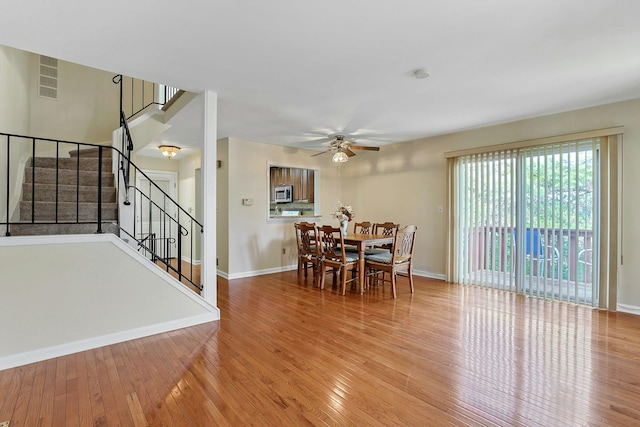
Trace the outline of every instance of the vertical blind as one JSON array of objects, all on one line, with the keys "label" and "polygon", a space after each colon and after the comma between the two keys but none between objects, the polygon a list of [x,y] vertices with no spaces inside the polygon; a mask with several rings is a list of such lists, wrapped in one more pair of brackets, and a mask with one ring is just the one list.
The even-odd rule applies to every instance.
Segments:
[{"label": "vertical blind", "polygon": [[[564,141],[520,144],[449,156],[449,253],[447,275],[449,281],[523,293],[532,296],[602,307],[607,305],[607,298],[600,302],[600,295],[610,278],[601,274],[601,261],[611,255],[609,233],[609,209],[609,136],[596,136]],[[603,224],[605,244],[600,243]],[[607,211],[603,222],[602,211]]]}]

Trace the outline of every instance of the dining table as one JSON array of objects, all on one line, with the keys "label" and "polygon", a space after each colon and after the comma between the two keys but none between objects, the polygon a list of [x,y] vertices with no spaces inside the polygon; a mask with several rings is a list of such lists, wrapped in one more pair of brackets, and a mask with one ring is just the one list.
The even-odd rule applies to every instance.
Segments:
[{"label": "dining table", "polygon": [[350,233],[343,237],[344,243],[346,244],[355,246],[358,252],[359,257],[358,262],[358,280],[361,294],[364,293],[365,269],[364,271],[365,263],[365,252],[366,248],[378,245],[389,244],[393,244],[394,238],[393,236],[388,236],[376,234],[370,234]]}]

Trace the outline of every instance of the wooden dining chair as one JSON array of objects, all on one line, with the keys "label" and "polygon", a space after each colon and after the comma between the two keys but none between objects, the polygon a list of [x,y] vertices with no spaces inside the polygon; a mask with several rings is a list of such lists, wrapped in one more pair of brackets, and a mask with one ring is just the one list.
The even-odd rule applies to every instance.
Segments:
[{"label": "wooden dining chair", "polygon": [[[395,233],[398,229],[399,225],[392,222],[385,222],[383,223],[377,223],[373,225],[373,234],[383,235],[387,237],[393,237]],[[379,254],[390,253],[393,244],[384,244],[382,245],[378,245],[372,248],[368,248],[366,251],[366,255],[372,255]]]},{"label": "wooden dining chair", "polygon": [[314,223],[302,222],[293,224],[296,230],[296,234],[298,250],[298,278],[300,279],[303,270],[304,272],[304,277],[308,278],[308,268],[311,267],[313,276],[314,286],[318,284],[319,275],[318,274],[320,259],[318,249],[318,233],[317,228]]},{"label": "wooden dining chair", "polygon": [[372,223],[367,221],[362,221],[364,222],[356,222],[354,225],[354,234],[374,234],[373,231],[373,227]]},{"label": "wooden dining chair", "polygon": [[[367,221],[357,222],[354,225],[354,234],[373,234],[373,227],[372,223]],[[353,252],[357,253],[358,251],[356,246],[352,245],[346,245],[345,250],[349,252]]]},{"label": "wooden dining chair", "polygon": [[340,228],[326,225],[319,228],[320,275],[319,280],[320,288],[324,290],[325,279],[327,268],[331,268],[333,273],[333,283],[336,284],[336,275],[339,275],[341,281],[339,291],[342,295],[346,295],[346,283],[355,281],[357,276],[353,275],[352,277],[348,278],[347,270],[357,268],[358,255],[345,250],[344,239]]},{"label": "wooden dining chair", "polygon": [[393,236],[395,232],[399,227],[399,225],[392,222],[386,222],[382,223],[378,223],[374,224],[373,229],[373,234],[377,234],[387,236]]},{"label": "wooden dining chair", "polygon": [[[368,277],[381,281],[383,285],[385,281],[391,282],[392,294],[393,298],[397,297],[396,286],[396,280],[398,275],[408,277],[411,292],[414,293],[414,287],[412,273],[412,260],[414,243],[417,226],[409,225],[405,227],[397,230],[392,247],[392,251],[373,255],[365,255],[365,267]],[[388,273],[389,279],[385,279],[385,274],[380,275],[379,273]]]}]

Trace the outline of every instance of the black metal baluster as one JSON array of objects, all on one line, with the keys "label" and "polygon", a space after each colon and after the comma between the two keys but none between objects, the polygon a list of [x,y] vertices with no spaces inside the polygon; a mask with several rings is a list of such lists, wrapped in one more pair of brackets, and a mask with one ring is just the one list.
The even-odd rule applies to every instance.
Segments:
[{"label": "black metal baluster", "polygon": [[[148,235],[152,235],[153,226],[152,223],[152,206],[153,208],[151,197],[151,181],[149,178],[149,189],[147,198],[148,198],[149,213],[148,216],[149,216],[148,221],[149,221],[148,226]],[[154,253],[153,258],[154,262],[156,261],[156,257],[157,251],[155,250],[152,252]],[[155,238],[154,241],[155,243]]]},{"label": "black metal baluster", "polygon": [[76,178],[77,182],[76,189],[76,223],[80,222],[79,214],[79,210],[80,204],[79,206],[80,192],[80,144],[76,144],[77,161],[76,170]]},{"label": "black metal baluster", "polygon": [[193,278],[193,275],[194,252],[193,249],[194,245],[193,222],[192,218],[191,220],[190,218],[190,252],[191,256],[190,269],[190,279],[193,283],[194,276]]},{"label": "black metal baluster", "polygon": [[99,151],[98,156],[98,214],[97,218],[98,220],[98,224],[97,233],[101,234],[103,233],[102,228],[102,166],[103,152],[103,148],[101,145],[98,150]]},{"label": "black metal baluster", "polygon": [[31,213],[31,219],[32,225],[35,221],[35,138],[32,138],[32,190]]},{"label": "black metal baluster", "polygon": [[178,255],[177,261],[178,273],[179,280],[181,283],[182,279],[182,265],[181,261],[182,247],[182,240],[180,237],[182,234],[180,228],[181,226],[178,222],[178,235],[177,237]]},{"label": "black metal baluster", "polygon": [[160,215],[162,219],[161,225],[163,229],[162,236],[165,240],[164,248],[165,254],[164,252],[164,257],[168,265],[170,261],[170,253],[169,240],[171,236],[171,224],[169,227],[169,231],[167,234],[167,222],[166,199],[166,195],[163,195],[163,201],[162,214]]},{"label": "black metal baluster", "polygon": [[56,141],[56,180],[55,189],[56,187],[55,196],[55,223],[58,223],[59,217],[59,141]]},{"label": "black metal baluster", "polygon": [[[141,221],[142,212],[138,212],[137,205],[137,199],[135,189],[134,191],[134,197],[133,195],[134,205],[133,207],[134,211],[134,216],[133,235],[135,239],[137,228],[137,223],[139,219]],[[137,172],[134,168],[134,182],[136,182],[136,176]],[[142,202],[140,199],[140,204],[142,208]],[[140,230],[140,234],[142,234],[142,230]]]},{"label": "black metal baluster", "polygon": [[6,227],[5,236],[11,236],[9,223],[10,223],[9,211],[10,199],[9,201],[10,189],[10,142],[11,136],[7,135],[7,163],[6,167],[7,171],[7,175],[6,202]]}]

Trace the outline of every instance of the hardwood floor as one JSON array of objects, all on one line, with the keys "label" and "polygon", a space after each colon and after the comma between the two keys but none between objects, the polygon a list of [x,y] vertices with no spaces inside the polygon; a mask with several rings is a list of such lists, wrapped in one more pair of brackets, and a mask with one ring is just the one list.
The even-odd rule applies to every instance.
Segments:
[{"label": "hardwood floor", "polygon": [[[181,263],[181,267],[182,277],[180,281],[189,289],[200,295],[200,289],[193,284],[200,284],[200,271],[201,269],[199,264],[192,264],[183,260]],[[178,275],[175,269],[177,269],[177,260],[173,258],[168,261],[169,263],[174,270],[167,268],[166,264],[165,264],[160,261],[156,261],[156,265],[176,279],[178,279]]]},{"label": "hardwood floor", "polygon": [[0,372],[0,421],[11,420],[11,426],[157,426],[323,425],[338,426],[388,425],[522,425],[543,426],[610,425],[619,426],[640,425],[640,316],[602,312],[560,303],[535,300],[502,292],[454,285],[416,277],[416,292],[412,296],[404,279],[400,279],[397,300],[390,299],[390,287],[370,289],[363,295],[348,292],[345,298],[329,287],[322,292],[308,283],[297,284],[296,271],[218,283],[218,300],[222,315],[221,321],[88,351]]}]

